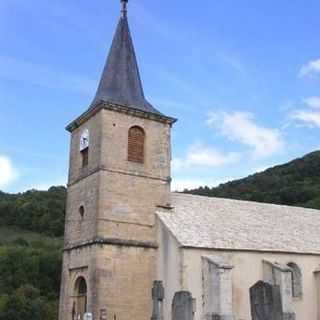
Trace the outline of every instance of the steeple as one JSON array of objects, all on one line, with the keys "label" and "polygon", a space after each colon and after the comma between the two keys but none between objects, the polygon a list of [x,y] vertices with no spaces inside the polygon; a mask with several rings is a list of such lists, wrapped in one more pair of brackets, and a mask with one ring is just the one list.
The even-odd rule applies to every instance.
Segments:
[{"label": "steeple", "polygon": [[118,104],[124,106],[146,112],[162,114],[152,106],[145,98],[136,57],[127,17],[127,4],[128,0],[121,0],[121,15],[107,60],[101,78],[92,106],[100,103],[101,102]]}]

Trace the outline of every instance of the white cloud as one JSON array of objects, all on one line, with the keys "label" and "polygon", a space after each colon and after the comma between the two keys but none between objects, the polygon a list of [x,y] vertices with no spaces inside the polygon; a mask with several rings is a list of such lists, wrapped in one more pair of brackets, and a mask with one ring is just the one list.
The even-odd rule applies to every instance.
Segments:
[{"label": "white cloud", "polygon": [[64,181],[60,181],[60,180],[58,181],[54,181],[50,183],[51,182],[45,183],[36,184],[31,188],[28,189],[33,189],[41,191],[45,191],[54,186],[66,186],[66,182]]},{"label": "white cloud", "polygon": [[315,96],[311,97],[304,99],[304,103],[310,107],[313,108],[317,109],[319,108],[320,110],[320,96]]},{"label": "white cloud", "polygon": [[315,74],[320,73],[320,59],[316,59],[309,62],[301,68],[300,73],[299,72],[300,77],[310,76],[311,75]]},{"label": "white cloud", "polygon": [[16,170],[13,166],[11,161],[8,157],[0,155],[0,188],[7,186],[9,184],[17,178],[18,174]]},{"label": "white cloud", "polygon": [[171,188],[173,191],[183,191],[186,189],[190,189],[188,190],[195,189],[201,186],[205,186],[207,184],[202,180],[184,179],[173,179],[172,183]]},{"label": "white cloud", "polygon": [[316,127],[320,127],[320,97],[318,96],[314,96],[312,97],[308,97],[303,100],[304,106],[299,109],[294,110],[289,116],[289,118],[311,128]]},{"label": "white cloud", "polygon": [[173,170],[178,170],[183,168],[196,167],[217,167],[232,163],[238,162],[240,159],[240,154],[233,152],[227,153],[223,153],[213,148],[208,147],[201,145],[194,145],[189,148],[185,157],[183,158],[174,158],[172,164]]},{"label": "white cloud", "polygon": [[303,123],[307,126],[312,127],[320,127],[320,111],[302,110],[296,110],[296,111],[292,113],[291,118],[294,120],[296,120]]},{"label": "white cloud", "polygon": [[234,178],[226,178],[219,180],[196,179],[184,179],[174,178],[172,182],[171,189],[173,191],[184,191],[185,189],[189,189],[189,190],[198,188],[202,186],[203,187],[207,186],[210,188],[215,187],[223,183],[225,183],[234,180]]},{"label": "white cloud", "polygon": [[63,177],[65,176],[46,181],[35,181],[26,185],[22,185],[21,187],[22,188],[18,190],[22,192],[24,191],[34,189],[34,190],[45,191],[49,189],[50,187],[55,186],[66,186],[67,181],[67,177]]},{"label": "white cloud", "polygon": [[225,113],[210,113],[207,123],[213,128],[220,130],[220,132],[230,140],[235,141],[250,147],[253,149],[253,155],[258,158],[270,156],[282,149],[283,143],[280,131],[276,129],[259,126],[255,121],[253,114],[244,112],[234,112],[229,114]]}]

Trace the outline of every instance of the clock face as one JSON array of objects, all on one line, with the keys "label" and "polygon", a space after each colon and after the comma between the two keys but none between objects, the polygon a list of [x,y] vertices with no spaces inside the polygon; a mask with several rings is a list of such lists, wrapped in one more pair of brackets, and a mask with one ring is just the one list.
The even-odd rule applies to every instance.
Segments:
[{"label": "clock face", "polygon": [[86,129],[82,132],[80,139],[80,151],[81,151],[89,147],[89,131],[90,130]]}]

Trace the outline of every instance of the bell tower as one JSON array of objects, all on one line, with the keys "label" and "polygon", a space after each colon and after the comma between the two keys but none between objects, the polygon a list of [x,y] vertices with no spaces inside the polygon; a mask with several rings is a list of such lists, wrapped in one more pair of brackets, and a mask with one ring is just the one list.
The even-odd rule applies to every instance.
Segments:
[{"label": "bell tower", "polygon": [[135,319],[146,320],[151,318],[151,288],[156,276],[156,258],[157,245],[155,231],[155,211],[158,206],[167,206],[170,202],[170,162],[171,158],[170,137],[171,126],[176,120],[161,113],[150,104],[145,98],[127,18],[127,0],[122,0],[120,18],[113,41],[97,91],[92,103],[87,110],[66,127],[71,134],[70,159],[62,280],[59,315],[59,320],[68,320],[83,319],[84,312],[92,313],[95,320],[130,320]]}]

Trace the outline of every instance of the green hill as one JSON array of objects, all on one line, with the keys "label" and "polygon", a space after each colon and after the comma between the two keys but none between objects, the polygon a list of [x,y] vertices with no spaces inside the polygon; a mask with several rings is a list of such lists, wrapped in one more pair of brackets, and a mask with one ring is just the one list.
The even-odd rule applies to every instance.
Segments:
[{"label": "green hill", "polygon": [[292,161],[286,164],[273,167],[263,172],[252,175],[246,178],[222,184],[214,188],[202,187],[192,190],[185,190],[184,192],[192,194],[214,197],[219,197],[279,204],[298,206],[320,209],[320,151],[316,151],[298,159]]},{"label": "green hill", "polygon": [[62,261],[62,256],[63,232],[66,191],[65,187],[53,187],[46,191],[39,191],[33,190],[18,194],[7,194],[0,191],[0,320],[19,320],[23,319],[40,320],[58,320],[58,302]]},{"label": "green hill", "polygon": [[30,190],[23,193],[11,194],[0,192],[0,226],[16,226],[22,229],[31,231],[51,236],[59,237],[63,236],[64,230],[64,221],[66,197],[66,188],[61,186],[59,187],[52,187],[47,191]]}]

